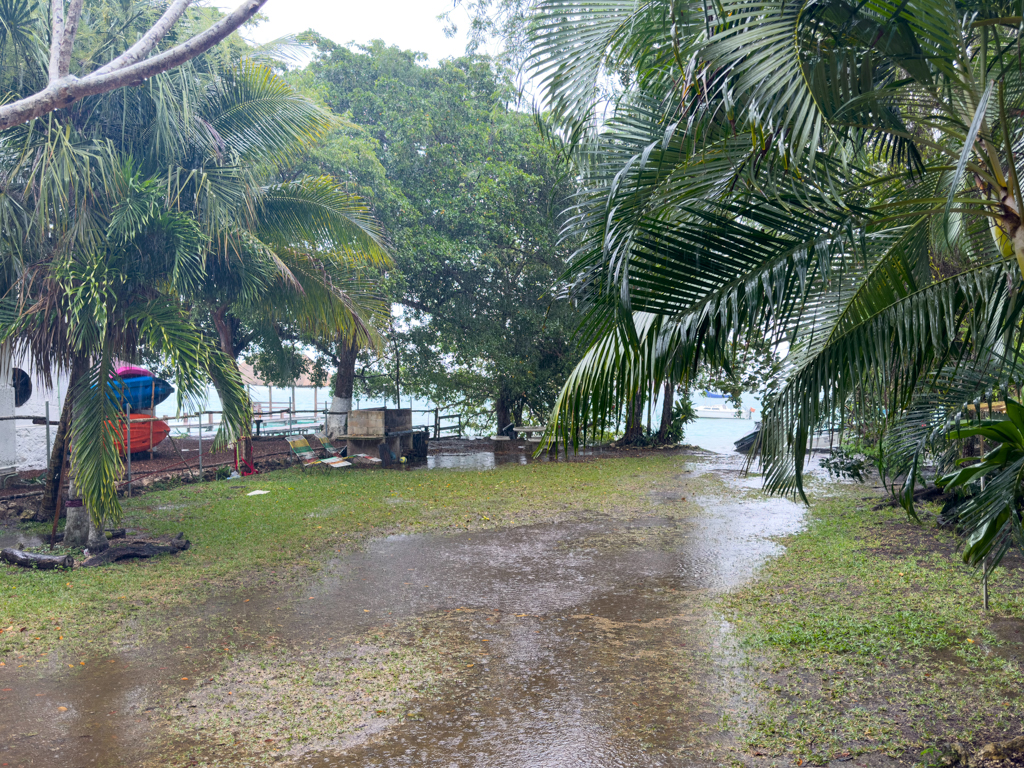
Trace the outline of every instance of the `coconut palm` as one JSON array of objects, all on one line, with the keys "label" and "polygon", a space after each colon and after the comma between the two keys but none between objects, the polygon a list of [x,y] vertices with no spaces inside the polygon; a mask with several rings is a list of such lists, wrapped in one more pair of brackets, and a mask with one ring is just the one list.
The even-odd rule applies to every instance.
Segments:
[{"label": "coconut palm", "polygon": [[[808,441],[815,430],[838,424],[842,413],[887,412],[891,466],[906,480],[903,497],[909,501],[922,451],[936,450],[965,401],[1007,386],[1018,367],[1024,239],[1019,212],[1024,210],[1016,159],[1024,149],[1024,66],[1016,52],[1023,24],[1010,4],[907,2],[769,2],[731,0],[712,6],[685,2],[597,3],[540,0],[534,20],[534,69],[543,82],[551,115],[574,140],[585,182],[571,227],[585,241],[568,276],[574,297],[585,307],[594,346],[568,384],[553,422],[566,441],[622,403],[629,391],[611,387],[631,366],[635,380],[694,370],[701,359],[721,365],[730,346],[755,330],[789,347],[783,372],[766,399],[761,453],[769,491],[801,493]],[[999,533],[1024,544],[1018,511]],[[654,325],[638,312],[655,316],[666,331],[647,335],[636,329]],[[1015,503],[1005,494],[991,509]]]},{"label": "coconut palm", "polygon": [[[249,408],[232,355],[220,353],[218,340],[205,336],[194,311],[213,294],[223,303],[260,309],[268,316],[285,315],[332,334],[367,335],[364,317],[378,310],[369,270],[387,262],[378,231],[362,203],[324,179],[307,179],[274,184],[276,165],[319,138],[334,122],[329,114],[297,93],[267,67],[221,49],[152,80],[143,87],[86,99],[50,116],[45,125],[30,125],[5,132],[0,148],[5,171],[0,192],[0,216],[3,220],[4,338],[27,347],[41,371],[70,369],[74,379],[73,463],[77,487],[96,524],[119,515],[114,487],[121,468],[113,441],[105,438],[121,416],[105,385],[113,358],[132,359],[142,351],[164,358],[176,372],[180,408],[196,401],[210,379],[220,392],[225,414],[217,445],[249,430]],[[99,63],[118,53],[121,38],[109,39],[97,33],[94,54]]]}]

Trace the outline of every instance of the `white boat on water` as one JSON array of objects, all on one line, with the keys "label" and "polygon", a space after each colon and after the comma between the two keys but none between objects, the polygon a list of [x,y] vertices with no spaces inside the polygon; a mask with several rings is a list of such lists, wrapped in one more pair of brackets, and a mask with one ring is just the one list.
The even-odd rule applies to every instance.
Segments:
[{"label": "white boat on water", "polygon": [[699,418],[716,418],[723,419],[742,418],[741,412],[733,406],[715,404],[715,405],[698,406],[694,408],[694,413]]}]

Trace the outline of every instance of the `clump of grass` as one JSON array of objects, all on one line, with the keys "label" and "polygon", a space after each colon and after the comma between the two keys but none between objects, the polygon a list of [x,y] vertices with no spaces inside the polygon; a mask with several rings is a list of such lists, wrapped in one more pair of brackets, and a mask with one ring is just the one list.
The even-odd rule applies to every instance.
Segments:
[{"label": "clump of grass", "polygon": [[871,510],[874,499],[863,500],[863,488],[846,486],[813,503],[806,531],[788,539],[786,553],[764,567],[758,580],[723,600],[727,615],[733,619],[752,660],[750,675],[761,694],[745,738],[749,749],[771,755],[789,755],[815,765],[845,755],[878,752],[905,759],[917,759],[930,746],[956,740],[971,743],[1018,733],[1022,712],[1020,692],[1024,677],[1019,663],[1003,653],[1002,642],[990,627],[994,617],[1024,618],[1023,579],[1018,571],[1000,569],[991,579],[992,611],[982,612],[977,574],[959,563],[950,534],[908,522],[899,509]]},{"label": "clump of grass", "polygon": [[[468,642],[435,623],[417,618],[340,642],[322,643],[322,647],[298,649],[284,644],[235,656],[213,677],[203,680],[157,712],[167,723],[168,732],[189,739],[200,733],[211,735],[230,733],[236,744],[261,744],[258,753],[246,756],[246,764],[261,765],[274,763],[284,754],[342,746],[356,732],[379,723],[399,721],[408,716],[410,704],[435,694],[442,684],[463,674],[466,666],[459,652]],[[215,759],[209,765],[237,765],[233,756],[226,761]]]}]

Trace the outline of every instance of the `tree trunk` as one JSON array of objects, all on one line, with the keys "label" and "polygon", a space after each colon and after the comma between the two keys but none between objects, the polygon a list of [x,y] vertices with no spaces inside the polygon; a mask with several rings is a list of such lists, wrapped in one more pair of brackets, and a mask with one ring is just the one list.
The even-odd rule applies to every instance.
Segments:
[{"label": "tree trunk", "polygon": [[325,424],[327,435],[332,439],[337,439],[348,433],[347,424],[348,414],[351,409],[354,386],[355,369],[359,349],[357,341],[354,339],[350,341],[338,341],[338,368],[335,380],[334,395]]},{"label": "tree trunk", "polygon": [[221,350],[232,359],[236,359],[236,353],[234,341],[235,321],[227,315],[228,305],[223,305],[212,313],[212,320],[217,331]]},{"label": "tree trunk", "polygon": [[503,387],[499,392],[495,402],[495,409],[497,425],[496,429],[498,434],[504,434],[504,429],[511,424],[515,424],[514,418],[512,414],[512,403],[507,390]]},{"label": "tree trunk", "polygon": [[38,519],[52,519],[56,513],[57,507],[57,501],[66,478],[62,477],[62,469],[64,465],[64,457],[67,445],[67,434],[70,427],[70,422],[72,399],[69,386],[69,394],[65,399],[50,456],[46,474],[47,483],[40,503]]},{"label": "tree trunk", "polygon": [[[90,548],[93,552],[99,552],[108,548],[109,544],[103,532],[104,525],[102,519],[99,526],[96,525],[88,508],[83,504],[79,506],[67,506],[64,542],[70,546]],[[88,364],[88,360],[76,360],[72,367],[72,375],[73,383],[69,384],[67,398],[72,401],[77,398],[78,383]],[[77,498],[77,491],[75,483],[76,469],[72,460],[69,480],[68,495],[69,500]],[[70,431],[68,437],[69,449],[74,457],[74,436]],[[75,407],[72,403],[71,424],[75,422]]]},{"label": "tree trunk", "polygon": [[624,436],[622,440],[622,444],[634,444],[640,441],[643,435],[643,407],[645,398],[643,392],[638,392],[631,399],[627,407],[628,411],[626,428]]},{"label": "tree trunk", "polygon": [[660,429],[658,436],[659,442],[663,444],[668,441],[668,433],[672,424],[672,413],[674,401],[674,385],[667,380],[664,385],[663,406]]}]

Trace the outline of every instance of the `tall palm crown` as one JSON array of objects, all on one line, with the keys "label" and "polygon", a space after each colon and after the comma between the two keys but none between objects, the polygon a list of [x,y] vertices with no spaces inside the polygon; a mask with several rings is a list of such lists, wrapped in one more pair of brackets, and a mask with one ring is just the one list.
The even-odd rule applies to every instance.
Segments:
[{"label": "tall palm crown", "polygon": [[[653,381],[684,379],[702,359],[720,365],[746,333],[765,333],[788,349],[782,374],[766,398],[762,444],[766,486],[771,491],[801,491],[810,433],[847,417],[888,419],[889,470],[906,479],[908,500],[924,450],[944,451],[949,422],[958,419],[963,402],[1010,386],[1018,373],[1024,234],[1016,159],[1024,149],[1024,65],[1018,54],[1023,22],[1008,3],[874,2],[851,4],[834,0],[788,3],[733,0],[711,6],[686,2],[592,3],[540,0],[533,23],[533,63],[554,119],[574,138],[585,184],[575,209],[572,232],[586,240],[568,277],[575,296],[585,307],[594,345],[563,391],[552,426],[567,441],[620,407],[624,400]],[[1021,499],[1018,481],[981,513],[978,524]],[[1008,518],[996,549],[1023,537],[1018,513]],[[1024,461],[1006,469],[1024,478]]]}]

